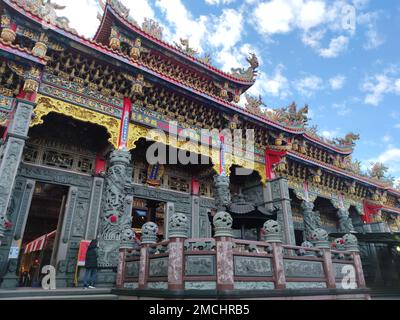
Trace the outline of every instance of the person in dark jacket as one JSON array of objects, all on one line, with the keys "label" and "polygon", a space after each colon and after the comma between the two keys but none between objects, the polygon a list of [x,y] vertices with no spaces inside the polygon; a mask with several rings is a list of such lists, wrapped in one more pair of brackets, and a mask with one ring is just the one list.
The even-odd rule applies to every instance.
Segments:
[{"label": "person in dark jacket", "polygon": [[85,269],[84,288],[87,288],[94,289],[96,284],[97,271],[98,267],[98,244],[97,240],[92,240],[89,246],[87,251],[85,265]]}]

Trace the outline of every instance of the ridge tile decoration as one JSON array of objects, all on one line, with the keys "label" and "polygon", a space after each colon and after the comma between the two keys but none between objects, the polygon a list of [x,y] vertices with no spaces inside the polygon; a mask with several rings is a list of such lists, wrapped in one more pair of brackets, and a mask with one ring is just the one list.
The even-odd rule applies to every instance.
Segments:
[{"label": "ridge tile decoration", "polygon": [[[181,64],[153,49],[147,48],[139,35],[135,37],[113,24],[111,29],[111,33],[109,42],[109,46],[113,49],[119,51],[136,62],[143,65],[149,69],[162,75],[166,76],[187,86],[210,96],[230,102],[238,103],[243,90],[237,87],[233,87],[228,81],[221,84],[213,80],[208,76],[202,75],[186,67],[182,67]],[[248,60],[252,65],[247,71],[242,71],[244,74],[251,73],[253,77],[256,73],[255,69],[258,64],[256,56],[252,55]],[[180,39],[184,47],[177,45],[180,51],[186,52],[194,52],[195,50],[189,47],[189,41]]]},{"label": "ridge tile decoration", "polygon": [[69,27],[69,19],[63,16],[59,17],[57,11],[62,10],[66,8],[65,6],[61,6],[57,4],[50,1],[36,0],[9,0],[14,3],[15,3],[26,11],[31,13],[36,16],[42,19],[46,22],[50,24],[66,30],[71,32],[77,34],[76,30]]},{"label": "ridge tile decoration", "polygon": [[[153,38],[159,41],[169,49],[180,52],[212,69],[212,70],[236,80],[244,81],[250,83],[254,83],[256,75],[256,69],[258,66],[258,60],[253,53],[248,60],[251,66],[247,70],[243,69],[233,69],[230,74],[226,74],[220,70],[217,69],[211,65],[211,58],[210,54],[206,53],[200,58],[198,52],[196,49],[190,47],[189,43],[189,39],[180,39],[180,43],[175,43],[171,45],[163,41],[163,29],[159,24],[159,23],[151,19],[145,18],[142,26],[139,26],[137,22],[130,16],[130,10],[125,7],[120,1],[114,0],[107,0],[105,4],[104,1],[100,0],[100,4],[105,14],[107,5],[106,4],[110,6],[117,15],[132,26],[143,32]],[[110,37],[110,46],[114,49],[120,48],[120,40],[116,37]]]}]

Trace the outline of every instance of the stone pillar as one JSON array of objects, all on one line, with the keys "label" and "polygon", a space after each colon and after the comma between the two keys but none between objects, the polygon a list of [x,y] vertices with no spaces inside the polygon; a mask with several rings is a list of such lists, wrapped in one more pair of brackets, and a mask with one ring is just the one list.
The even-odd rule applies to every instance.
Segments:
[{"label": "stone pillar", "polygon": [[218,175],[214,177],[214,181],[215,203],[217,208],[217,212],[222,212],[226,211],[228,207],[231,203],[230,184],[230,178],[226,176]]},{"label": "stone pillar", "polygon": [[348,209],[340,208],[339,207],[337,214],[339,221],[339,232],[342,233],[348,233],[355,232],[355,230],[352,221],[350,217],[349,211]]},{"label": "stone pillar", "polygon": [[361,260],[359,247],[357,238],[352,234],[346,234],[343,238],[345,245],[345,249],[350,252],[351,252],[354,263],[355,270],[357,281],[358,287],[361,288],[365,288],[366,284]]},{"label": "stone pillar", "polygon": [[321,228],[321,223],[320,216],[319,212],[315,212],[313,211],[314,207],[314,203],[309,201],[303,201],[301,205],[302,213],[304,217],[305,236],[304,240],[309,241],[310,237],[314,230]]},{"label": "stone pillar", "polygon": [[274,274],[275,284],[275,289],[281,290],[286,288],[286,280],[284,266],[284,260],[282,242],[282,231],[281,227],[277,221],[270,220],[265,223],[263,228],[265,233],[265,240],[272,245],[272,253],[273,257],[272,261]]},{"label": "stone pillar", "polygon": [[336,288],[336,281],[333,269],[332,256],[330,249],[330,244],[328,240],[328,233],[323,229],[315,229],[311,235],[310,239],[316,248],[320,249],[322,253],[325,276],[328,288],[332,288],[332,289]]},{"label": "stone pillar", "polygon": [[296,243],[291,206],[291,200],[289,194],[288,181],[284,178],[279,178],[274,180],[267,184],[266,191],[267,195],[267,199],[269,198],[272,203],[269,209],[274,210],[274,206],[280,208],[277,219],[283,229],[283,243],[290,245],[295,245]]},{"label": "stone pillar", "polygon": [[200,238],[200,228],[201,224],[200,217],[200,200],[199,196],[193,196],[191,197],[192,211],[192,233],[191,238]]},{"label": "stone pillar", "polygon": [[147,289],[147,283],[149,275],[149,256],[150,252],[149,247],[152,245],[157,243],[157,239],[158,227],[155,223],[151,222],[147,222],[149,223],[144,224],[142,228],[142,247],[140,253],[139,279],[139,289]]},{"label": "stone pillar", "polygon": [[217,291],[232,291],[234,288],[234,271],[233,244],[232,239],[233,235],[232,230],[233,220],[229,213],[223,211],[219,211],[213,218],[213,222],[215,229],[215,234],[217,253]]},{"label": "stone pillar", "polygon": [[100,227],[98,239],[99,241],[99,268],[116,268],[118,264],[119,250],[122,244],[123,238],[128,238],[132,236],[132,218],[130,212],[126,208],[130,206],[130,202],[132,191],[132,181],[130,165],[131,159],[131,155],[128,151],[122,150],[115,150],[110,157],[110,165],[105,180],[105,186],[102,211],[100,217]]},{"label": "stone pillar", "polygon": [[169,222],[169,237],[170,241],[169,246],[169,255],[168,278],[168,289],[172,291],[183,291],[185,287],[184,282],[184,243],[188,236],[189,222],[187,217],[183,214],[179,213],[175,213],[170,217]]},{"label": "stone pillar", "polygon": [[0,166],[0,246],[8,227],[9,221],[7,217],[7,211],[10,201],[15,180],[22,156],[23,151],[25,146],[25,142],[28,138],[29,127],[32,117],[34,105],[23,101],[18,101],[17,104],[13,120],[8,130],[7,138],[4,147],[3,160]]}]

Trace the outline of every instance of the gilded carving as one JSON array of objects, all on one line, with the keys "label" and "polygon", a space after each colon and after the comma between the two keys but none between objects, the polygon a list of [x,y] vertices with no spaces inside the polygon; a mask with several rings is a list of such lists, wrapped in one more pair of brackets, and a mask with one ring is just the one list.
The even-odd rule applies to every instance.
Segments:
[{"label": "gilded carving", "polygon": [[44,96],[38,94],[37,102],[37,106],[34,111],[35,116],[31,123],[30,127],[32,127],[43,124],[44,122],[43,118],[47,115],[53,112],[65,115],[81,121],[92,123],[105,127],[110,135],[109,141],[117,150],[118,145],[120,126],[120,120],[114,118],[100,113],[82,108],[59,100]]}]

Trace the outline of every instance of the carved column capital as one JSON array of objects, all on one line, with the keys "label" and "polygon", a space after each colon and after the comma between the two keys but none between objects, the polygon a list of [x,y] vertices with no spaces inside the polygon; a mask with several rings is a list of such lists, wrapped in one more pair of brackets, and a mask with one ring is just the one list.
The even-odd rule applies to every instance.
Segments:
[{"label": "carved column capital", "polygon": [[303,200],[301,204],[301,208],[303,212],[312,212],[314,208],[315,207],[314,202]]}]

